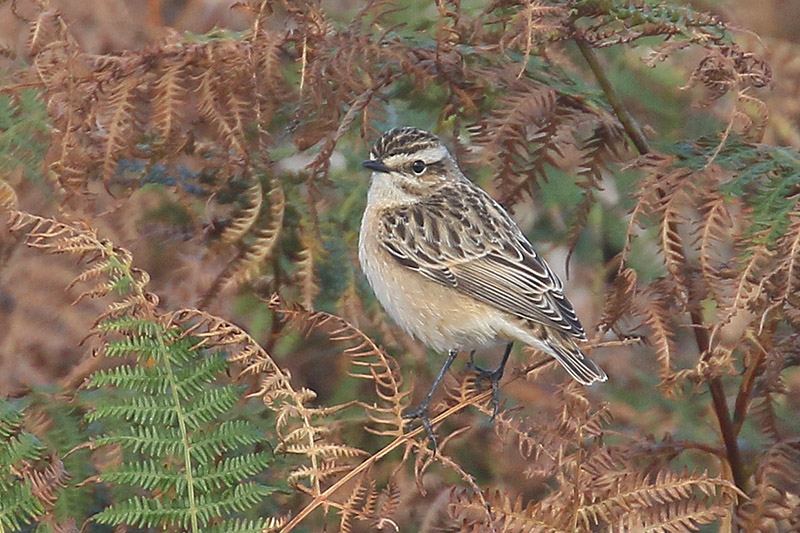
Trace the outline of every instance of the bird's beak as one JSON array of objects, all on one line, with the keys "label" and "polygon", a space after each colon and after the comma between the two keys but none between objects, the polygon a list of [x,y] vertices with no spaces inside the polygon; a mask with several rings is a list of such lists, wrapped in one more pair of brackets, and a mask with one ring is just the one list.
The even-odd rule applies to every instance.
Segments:
[{"label": "bird's beak", "polygon": [[382,172],[387,173],[391,170],[386,166],[385,166],[383,162],[379,160],[368,160],[363,162],[362,161],[362,166],[368,169],[378,172]]}]

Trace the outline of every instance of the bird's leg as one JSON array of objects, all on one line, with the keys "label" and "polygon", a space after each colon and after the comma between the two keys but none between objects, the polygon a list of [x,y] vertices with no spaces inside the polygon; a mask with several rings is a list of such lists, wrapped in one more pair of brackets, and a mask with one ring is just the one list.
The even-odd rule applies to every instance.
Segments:
[{"label": "bird's leg", "polygon": [[485,371],[485,369],[481,369],[483,368],[477,366],[474,361],[474,356],[476,352],[476,350],[472,350],[470,353],[470,361],[466,365],[467,369],[473,370],[480,373]]},{"label": "bird's leg", "polygon": [[416,408],[403,414],[403,418],[408,419],[420,419],[432,443],[434,454],[436,453],[438,446],[437,440],[430,423],[429,414],[429,405],[432,397],[435,391],[458,354],[458,350],[450,350],[446,361],[442,367],[421,404]]},{"label": "bird's leg", "polygon": [[492,420],[496,417],[499,407],[499,382],[503,375],[505,367],[510,355],[513,343],[509,342],[507,345],[501,362],[497,369],[490,371],[482,368],[475,365],[473,360],[474,350],[470,355],[470,362],[468,366],[471,370],[475,371],[478,375],[478,380],[490,379],[493,391],[492,400],[493,411]]}]

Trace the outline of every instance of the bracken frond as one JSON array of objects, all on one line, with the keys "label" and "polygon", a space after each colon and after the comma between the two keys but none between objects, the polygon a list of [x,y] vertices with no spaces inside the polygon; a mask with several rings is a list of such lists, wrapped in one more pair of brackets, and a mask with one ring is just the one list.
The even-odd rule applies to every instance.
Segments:
[{"label": "bracken frond", "polygon": [[181,111],[187,90],[185,86],[186,62],[178,61],[167,66],[163,71],[153,86],[153,125],[160,136],[163,147],[167,148],[176,144],[175,139],[183,118]]},{"label": "bracken frond", "polygon": [[106,126],[107,136],[105,143],[102,172],[103,182],[109,184],[116,169],[117,161],[127,145],[134,130],[133,123],[135,119],[133,115],[135,108],[134,100],[140,83],[138,76],[132,75],[121,80],[111,88],[108,100],[109,114],[108,122]]},{"label": "bracken frond", "polygon": [[731,292],[720,298],[719,320],[715,324],[711,334],[712,341],[720,330],[728,324],[737,315],[747,309],[760,297],[763,286],[762,282],[767,279],[766,272],[775,253],[767,244],[757,244],[748,250],[749,255],[740,258],[740,271],[731,284]]},{"label": "bracken frond", "polygon": [[646,513],[634,512],[620,518],[614,525],[614,530],[626,533],[678,533],[699,531],[699,527],[729,516],[730,512],[727,505],[719,505],[709,498],[704,499],[681,501],[660,505],[648,510]]},{"label": "bracken frond", "polygon": [[794,440],[777,443],[769,448],[760,461],[754,478],[755,484],[750,494],[751,498],[743,503],[737,511],[736,518],[739,527],[744,531],[760,533],[771,533],[777,531],[788,531],[795,526],[800,515],[800,441]]},{"label": "bracken frond", "polygon": [[0,209],[7,211],[17,210],[18,202],[17,196],[13,188],[9,184],[4,181],[0,180]]},{"label": "bracken frond", "polygon": [[286,204],[285,197],[280,184],[275,183],[269,192],[270,203],[269,208],[269,220],[261,227],[257,227],[251,231],[252,241],[244,246],[244,248],[231,259],[217,276],[201,300],[199,307],[203,307],[222,290],[228,287],[237,287],[250,281],[257,273],[270,256],[280,240]]},{"label": "bracken frond", "polygon": [[[673,364],[673,359],[675,351],[673,329],[670,323],[670,307],[668,303],[668,297],[654,287],[649,287],[639,292],[637,310],[651,330],[651,343],[654,347],[659,367],[659,376],[663,383],[672,383],[670,379],[674,371]],[[667,393],[672,389],[671,385],[666,389]]]},{"label": "bracken frond", "polygon": [[603,172],[608,169],[609,163],[620,158],[618,146],[622,143],[623,135],[620,125],[614,121],[601,119],[591,135],[583,144],[580,151],[581,159],[578,165],[577,174],[584,179],[576,181],[578,185],[583,191],[583,196],[580,203],[573,212],[571,225],[567,235],[567,244],[569,251],[565,261],[568,269],[572,253],[585,226],[590,212],[596,201],[595,192],[602,189]]},{"label": "bracken frond", "polygon": [[679,227],[685,220],[680,211],[680,202],[685,199],[685,191],[679,190],[665,201],[659,224],[659,234],[660,246],[668,272],[674,277],[680,287],[686,287],[686,260],[683,241],[679,233]]},{"label": "bracken frond", "polygon": [[298,324],[307,334],[315,330],[321,330],[328,334],[331,340],[349,345],[344,351],[352,366],[351,376],[372,381],[379,404],[362,402],[370,422],[378,427],[366,428],[370,431],[382,435],[397,437],[403,435],[407,421],[401,416],[407,405],[410,391],[403,386],[402,379],[397,362],[357,328],[340,317],[324,312],[311,312],[299,306],[286,306],[277,295],[273,295],[269,305],[276,313],[280,313],[285,319]]},{"label": "bracken frond", "polygon": [[243,196],[247,204],[233,216],[231,221],[224,229],[219,238],[224,242],[229,243],[237,242],[253,227],[261,213],[263,201],[263,189],[260,181],[256,178],[251,177],[252,183],[247,189]]},{"label": "bracken frond", "polygon": [[300,290],[302,306],[306,309],[314,309],[314,301],[320,290],[319,283],[315,274],[316,258],[317,251],[314,236],[309,234],[312,231],[304,226],[301,229],[301,239],[302,249],[298,254],[297,267],[298,267],[297,274]]},{"label": "bracken frond", "polygon": [[706,197],[701,207],[703,217],[698,229],[696,239],[699,247],[701,271],[706,281],[713,290],[721,283],[720,276],[720,270],[724,261],[720,247],[730,242],[730,234],[733,224],[731,214],[728,208],[729,202],[722,194],[712,193]]},{"label": "bracken frond", "polygon": [[[452,490],[449,511],[451,520],[456,524],[462,525],[460,531],[501,531],[509,533],[565,533],[574,531],[571,526],[571,517],[564,507],[553,507],[533,502],[524,503],[522,497],[511,498],[500,490],[488,492],[485,501],[476,493],[462,489]],[[491,519],[487,519],[486,504],[491,508]]]},{"label": "bracken frond", "polygon": [[[653,477],[634,472],[626,473],[617,477],[608,494],[580,508],[577,513],[588,531],[592,524],[609,524],[624,523],[628,519],[642,527],[649,527],[654,532],[656,527],[664,527],[663,531],[671,531],[665,522],[681,523],[681,517],[694,516],[699,513],[695,518],[700,523],[708,523],[727,511],[727,504],[717,500],[716,493],[723,488],[735,491],[735,486],[727,480],[709,478],[706,473],[699,474],[687,472],[678,473],[668,470],[663,470]],[[704,522],[700,521],[700,516],[709,518]],[[704,504],[702,510],[696,504]],[[712,501],[705,500],[712,497]],[[696,494],[702,495],[699,499]]]},{"label": "bracken frond", "polygon": [[49,463],[46,468],[29,471],[25,477],[30,483],[32,493],[37,499],[43,503],[46,509],[51,509],[58,497],[58,493],[68,486],[66,482],[73,476],[66,470],[62,461],[58,456],[53,455]]}]

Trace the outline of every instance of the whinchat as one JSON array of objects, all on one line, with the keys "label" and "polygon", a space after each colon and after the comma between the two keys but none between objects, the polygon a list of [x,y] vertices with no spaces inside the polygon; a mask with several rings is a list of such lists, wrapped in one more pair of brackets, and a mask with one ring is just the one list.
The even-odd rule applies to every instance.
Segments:
[{"label": "whinchat", "polygon": [[421,405],[404,416],[421,419],[435,447],[436,441],[427,415],[432,394],[459,352],[508,342],[502,362],[494,372],[476,369],[493,382],[495,411],[497,407],[497,383],[502,376],[513,340],[532,346],[554,357],[574,379],[585,385],[608,379],[604,371],[585,356],[578,343],[586,340],[585,331],[563,290],[563,284],[539,255],[503,207],[464,175],[453,156],[434,134],[409,126],[386,131],[377,141],[363,166],[373,171],[359,237],[359,260],[380,304],[405,331],[435,350],[448,352],[448,358]]}]

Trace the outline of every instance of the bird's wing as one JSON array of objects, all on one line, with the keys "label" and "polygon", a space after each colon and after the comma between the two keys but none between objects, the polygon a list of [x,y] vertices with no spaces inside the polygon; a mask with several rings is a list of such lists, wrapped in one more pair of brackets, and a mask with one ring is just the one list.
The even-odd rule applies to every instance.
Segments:
[{"label": "bird's wing", "polygon": [[387,208],[380,216],[379,240],[392,257],[405,267],[416,271],[430,279],[519,317],[553,327],[580,340],[586,340],[585,332],[572,306],[563,293],[563,285],[544,260],[533,248],[503,208],[482,190],[465,181],[446,186],[437,193],[417,204]]}]

